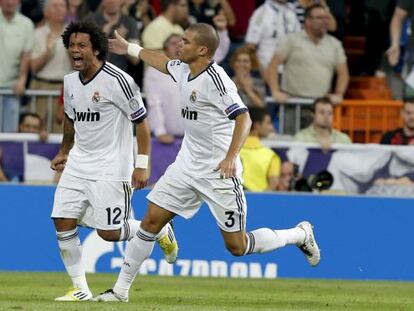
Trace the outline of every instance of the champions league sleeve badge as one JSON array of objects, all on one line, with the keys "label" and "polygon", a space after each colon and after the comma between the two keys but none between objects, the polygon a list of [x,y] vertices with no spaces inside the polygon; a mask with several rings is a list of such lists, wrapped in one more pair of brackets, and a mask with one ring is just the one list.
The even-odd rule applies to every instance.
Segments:
[{"label": "champions league sleeve badge", "polygon": [[129,100],[129,106],[132,111],[136,111],[139,107],[139,102],[134,98],[133,98]]}]

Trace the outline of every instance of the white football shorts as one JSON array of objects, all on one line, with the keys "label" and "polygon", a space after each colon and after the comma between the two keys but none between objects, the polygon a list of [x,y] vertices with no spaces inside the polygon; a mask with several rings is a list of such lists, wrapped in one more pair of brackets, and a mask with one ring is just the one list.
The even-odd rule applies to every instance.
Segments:
[{"label": "white football shorts", "polygon": [[187,219],[192,217],[196,214],[203,202],[206,202],[211,212],[215,218],[218,226],[225,232],[237,232],[245,229],[246,223],[247,206],[242,184],[242,178],[236,177],[225,179],[192,177],[188,172],[185,172],[173,163],[168,168],[165,173],[158,181],[151,192],[147,195],[147,199],[157,205],[163,208]]},{"label": "white football shorts", "polygon": [[55,192],[53,211],[51,217],[54,218],[68,218],[77,219],[79,224],[89,227],[104,230],[115,230],[121,228],[126,220],[133,216],[131,210],[131,196],[132,194],[130,182],[122,181],[113,181],[91,180],[77,177],[63,172]]}]

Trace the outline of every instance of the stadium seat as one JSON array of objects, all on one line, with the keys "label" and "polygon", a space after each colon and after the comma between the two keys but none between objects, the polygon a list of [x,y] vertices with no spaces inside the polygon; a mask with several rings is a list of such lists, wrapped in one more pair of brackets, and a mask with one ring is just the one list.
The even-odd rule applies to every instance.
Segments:
[{"label": "stadium seat", "polygon": [[337,129],[349,134],[353,141],[359,143],[378,143],[383,133],[385,132],[402,126],[401,110],[403,102],[395,100],[363,100],[346,100],[340,105],[336,106],[335,111],[335,116],[334,127]]}]

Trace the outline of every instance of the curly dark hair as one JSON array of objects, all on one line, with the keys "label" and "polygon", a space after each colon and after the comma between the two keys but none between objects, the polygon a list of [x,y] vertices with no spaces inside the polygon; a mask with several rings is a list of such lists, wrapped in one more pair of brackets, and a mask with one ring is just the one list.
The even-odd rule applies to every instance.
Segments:
[{"label": "curly dark hair", "polygon": [[63,43],[66,49],[70,48],[69,47],[70,36],[74,33],[84,33],[89,34],[93,50],[100,52],[97,57],[100,61],[106,60],[108,52],[108,39],[106,35],[97,24],[91,21],[87,20],[80,20],[82,21],[74,22],[70,23],[65,30],[62,35]]}]

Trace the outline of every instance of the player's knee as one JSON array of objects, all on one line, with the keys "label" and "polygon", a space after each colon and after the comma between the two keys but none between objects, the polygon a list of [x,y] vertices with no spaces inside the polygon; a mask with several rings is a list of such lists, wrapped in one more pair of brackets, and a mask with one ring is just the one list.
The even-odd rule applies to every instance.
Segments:
[{"label": "player's knee", "polygon": [[243,256],[245,252],[245,247],[244,249],[243,245],[233,244],[226,244],[226,247],[229,252],[234,256],[239,257],[239,256]]},{"label": "player's knee", "polygon": [[97,232],[100,237],[106,241],[110,241],[108,242],[115,241],[119,241],[120,235],[120,234],[119,230],[113,230],[109,231],[105,230],[99,230],[98,228]]}]

